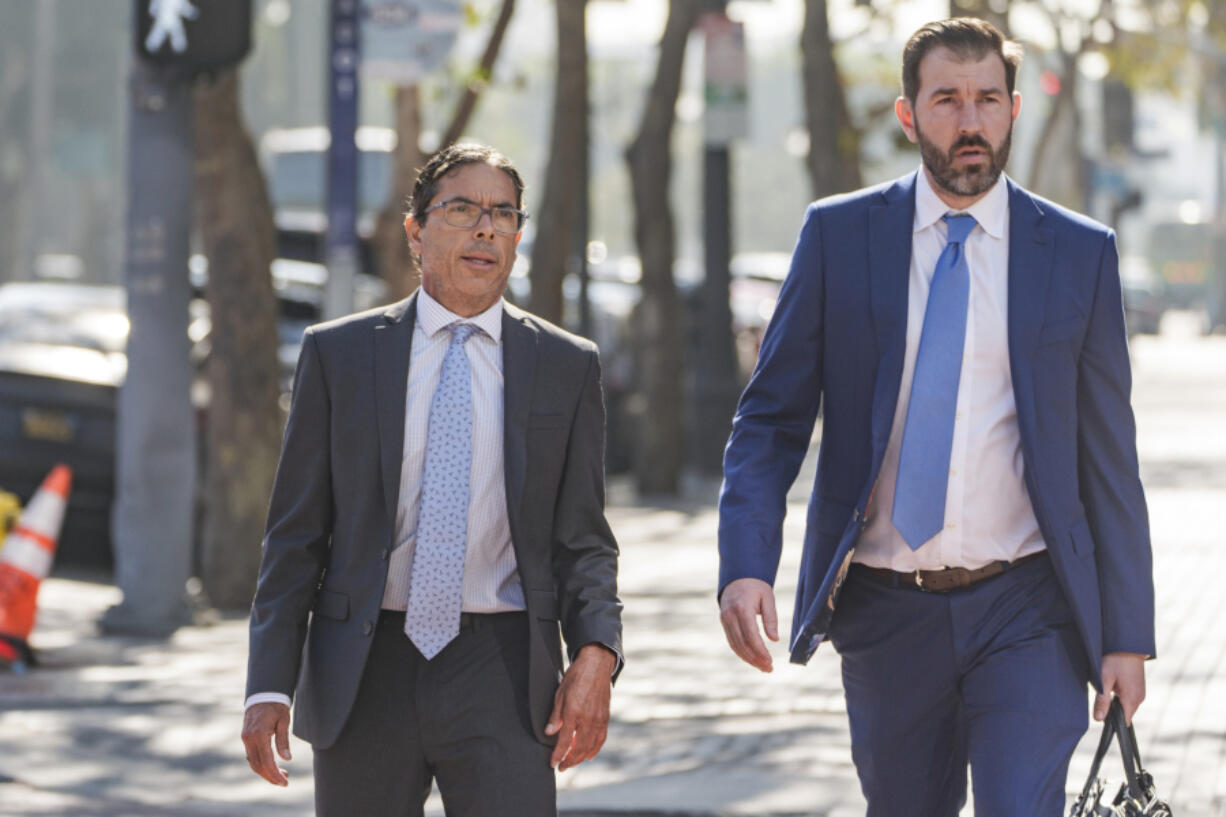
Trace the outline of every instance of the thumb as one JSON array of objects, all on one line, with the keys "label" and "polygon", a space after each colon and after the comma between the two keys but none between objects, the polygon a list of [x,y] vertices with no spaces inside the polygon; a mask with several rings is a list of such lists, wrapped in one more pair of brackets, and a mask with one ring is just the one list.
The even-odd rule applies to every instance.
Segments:
[{"label": "thumb", "polygon": [[1096,695],[1093,712],[1093,716],[1096,721],[1104,721],[1108,713],[1111,701],[1111,695],[1107,693]]},{"label": "thumb", "polygon": [[555,697],[554,705],[546,726],[544,731],[548,735],[553,735],[557,733],[562,725],[562,702],[560,694]]},{"label": "thumb", "polygon": [[775,601],[773,593],[767,593],[764,597],[762,603],[762,614],[763,626],[766,634],[771,641],[779,641],[778,628],[778,618]]},{"label": "thumb", "polygon": [[288,760],[292,759],[289,743],[288,730],[286,725],[286,721],[283,719],[278,722],[275,731],[275,743],[278,753],[283,759]]}]

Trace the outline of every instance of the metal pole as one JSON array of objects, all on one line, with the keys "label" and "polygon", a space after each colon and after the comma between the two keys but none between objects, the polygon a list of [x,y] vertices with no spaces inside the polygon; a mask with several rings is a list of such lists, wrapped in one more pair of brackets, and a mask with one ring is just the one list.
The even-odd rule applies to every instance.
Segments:
[{"label": "metal pole", "polygon": [[329,110],[330,140],[327,156],[327,194],[328,224],[324,254],[328,277],[324,306],[324,318],[335,318],[354,310],[354,280],[359,267],[359,249],[356,228],[358,192],[358,156],[355,138],[358,116],[360,43],[359,38],[359,0],[331,0],[329,80]]},{"label": "metal pole", "polygon": [[21,270],[18,277],[28,279],[35,277],[38,255],[42,252],[44,187],[48,184],[47,169],[48,148],[50,141],[55,93],[55,75],[56,61],[54,57],[56,37],[55,25],[57,0],[45,0],[35,5],[33,68],[31,78],[31,98],[29,132],[29,150],[32,158],[27,206],[24,213],[23,228],[19,230]]},{"label": "metal pole", "polygon": [[[698,366],[696,372],[697,464],[704,472],[718,473],[722,466],[722,454],[729,432],[739,389],[730,300],[731,219],[730,150],[726,142],[714,143],[708,139],[704,152],[703,203],[705,275],[701,290],[698,333]],[[723,13],[726,7],[724,0],[710,0],[711,11]]]},{"label": "metal pole", "polygon": [[116,493],[112,523],[116,583],[124,595],[121,603],[107,610],[99,624],[103,631],[166,637],[188,620],[184,586],[190,574],[196,465],[194,416],[190,401],[192,367],[186,330],[191,293],[187,267],[193,190],[192,99],[190,78],[174,69],[156,67],[133,56],[128,137],[126,283],[130,330],[127,353],[128,371],[117,402]]},{"label": "metal pole", "polygon": [[[577,261],[577,272],[579,283],[579,334],[591,339],[593,330],[589,292],[590,272],[587,259],[587,247],[590,231],[591,106],[590,101],[590,62],[585,58],[584,68],[582,109],[583,113],[581,139],[581,153],[579,207],[572,239],[572,253]],[[583,19],[582,41],[586,44],[586,13]]]}]

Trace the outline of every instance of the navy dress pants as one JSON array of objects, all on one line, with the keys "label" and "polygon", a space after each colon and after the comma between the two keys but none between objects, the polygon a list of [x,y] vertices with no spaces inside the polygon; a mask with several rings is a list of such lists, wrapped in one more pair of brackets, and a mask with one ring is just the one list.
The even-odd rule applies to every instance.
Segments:
[{"label": "navy dress pants", "polygon": [[953,817],[966,802],[968,762],[972,776],[976,817],[1060,817],[1064,810],[1064,791],[1070,756],[1088,725],[1088,662],[1068,605],[1048,559],[1040,557],[966,589],[940,594],[883,583],[853,566],[838,601],[829,637],[841,658],[854,761],[868,805],[868,817]]}]

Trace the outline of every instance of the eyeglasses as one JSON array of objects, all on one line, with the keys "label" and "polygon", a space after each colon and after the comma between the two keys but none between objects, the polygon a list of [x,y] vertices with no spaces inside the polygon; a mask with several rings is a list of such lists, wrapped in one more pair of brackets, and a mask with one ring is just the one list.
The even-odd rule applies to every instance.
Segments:
[{"label": "eyeglasses", "polygon": [[483,207],[473,202],[461,199],[452,199],[431,205],[422,212],[423,216],[437,209],[442,209],[445,222],[451,226],[464,229],[476,226],[484,215],[489,214],[493,230],[503,234],[517,234],[521,229],[529,215],[522,211],[508,206]]}]

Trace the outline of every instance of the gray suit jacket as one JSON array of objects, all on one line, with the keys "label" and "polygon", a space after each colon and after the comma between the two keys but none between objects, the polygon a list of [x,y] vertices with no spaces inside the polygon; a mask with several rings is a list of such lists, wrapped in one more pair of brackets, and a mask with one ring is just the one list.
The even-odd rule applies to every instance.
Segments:
[{"label": "gray suit jacket", "polygon": [[[416,310],[416,295],[401,302],[309,328],[303,339],[292,403],[270,505],[258,584],[251,612],[247,694],[281,691],[294,699],[294,733],[319,749],[336,741],[353,705],[374,633],[393,545],[402,456],[407,375]],[[582,645],[599,642],[621,653],[620,603],[616,591],[617,546],[604,516],[604,411],[596,346],[508,304],[503,315],[504,449],[506,492],[510,528],[529,615],[529,704],[538,740],[552,742],[543,732],[563,669],[559,624],[572,658]]]}]

